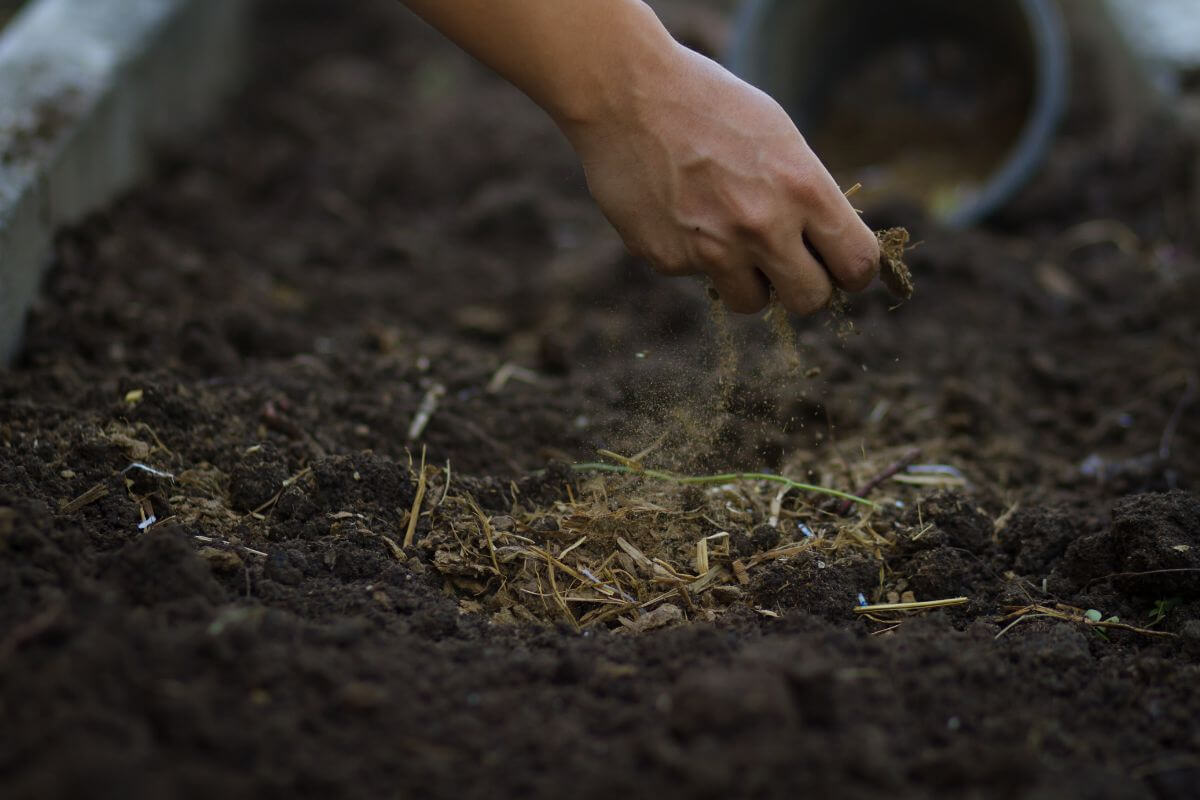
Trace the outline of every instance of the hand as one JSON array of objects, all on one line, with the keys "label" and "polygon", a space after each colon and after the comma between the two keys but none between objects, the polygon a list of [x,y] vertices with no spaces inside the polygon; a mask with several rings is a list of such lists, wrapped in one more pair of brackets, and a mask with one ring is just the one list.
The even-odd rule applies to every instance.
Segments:
[{"label": "hand", "polygon": [[786,309],[807,315],[828,305],[835,285],[850,292],[864,289],[878,273],[880,256],[878,243],[781,107],[765,94],[743,82],[712,61],[674,43],[636,73],[640,77],[608,104],[605,112],[563,127],[582,159],[591,193],[632,252],[666,275],[707,274],[730,310],[750,314],[766,306],[772,285]]}]

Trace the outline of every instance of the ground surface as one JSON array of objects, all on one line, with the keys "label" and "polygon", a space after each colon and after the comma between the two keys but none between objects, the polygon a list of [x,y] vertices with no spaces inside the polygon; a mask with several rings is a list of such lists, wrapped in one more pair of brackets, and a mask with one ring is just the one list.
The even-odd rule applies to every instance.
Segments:
[{"label": "ground surface", "polygon": [[[735,324],[736,372],[700,287],[656,278],[627,258],[590,203],[570,153],[536,108],[386,4],[288,3],[267,10],[258,82],[214,132],[164,162],[154,181],[64,239],[21,361],[0,384],[0,796],[319,796],[721,796],[1190,798],[1200,784],[1200,425],[1195,408],[1200,289],[1187,149],[1162,127],[1141,141],[1107,141],[1088,103],[1079,103],[1048,173],[989,230],[948,234],[900,211],[871,219],[914,227],[917,295],[899,309],[878,289],[835,318],[796,321],[798,352],[763,320]],[[644,464],[689,472],[768,470],[851,491],[898,458],[954,469],[900,473],[847,515],[818,496],[761,481],[691,486],[569,469],[602,448],[629,455],[653,446]],[[853,614],[858,595],[882,602],[911,594],[916,600],[969,599],[920,616]],[[719,35],[720,25],[675,9],[691,40]],[[1079,616],[1088,609],[1145,631],[1088,627]],[[424,399],[439,397],[424,429],[408,435]],[[709,543],[709,574],[697,562],[697,542]]]},{"label": "ground surface", "polygon": [[16,13],[19,8],[24,4],[25,0],[0,0],[0,27],[3,27]]}]

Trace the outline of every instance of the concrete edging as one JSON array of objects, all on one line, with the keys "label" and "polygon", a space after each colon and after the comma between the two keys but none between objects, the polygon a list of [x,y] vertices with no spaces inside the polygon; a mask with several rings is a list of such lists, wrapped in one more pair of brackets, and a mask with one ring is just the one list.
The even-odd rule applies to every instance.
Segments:
[{"label": "concrete edging", "polygon": [[250,0],[36,0],[0,32],[0,365],[9,362],[18,349],[25,317],[36,296],[55,232],[103,206],[140,176],[149,164],[152,143],[194,129],[216,106],[242,73]]}]

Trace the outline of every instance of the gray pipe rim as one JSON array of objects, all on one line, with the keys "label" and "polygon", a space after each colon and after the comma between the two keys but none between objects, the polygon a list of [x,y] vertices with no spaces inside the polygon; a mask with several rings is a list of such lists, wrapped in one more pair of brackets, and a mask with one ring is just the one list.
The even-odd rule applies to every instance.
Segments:
[{"label": "gray pipe rim", "polygon": [[[1036,57],[1033,107],[1018,137],[1007,156],[978,192],[942,220],[949,227],[962,228],[978,223],[1005,204],[1030,180],[1047,155],[1067,106],[1069,90],[1069,42],[1060,10],[1054,0],[1019,0],[1029,27]],[[781,0],[746,0],[735,18],[732,46],[726,60],[731,72],[752,83],[758,83],[763,77],[756,74],[750,55],[762,46],[758,36],[770,10]]]}]

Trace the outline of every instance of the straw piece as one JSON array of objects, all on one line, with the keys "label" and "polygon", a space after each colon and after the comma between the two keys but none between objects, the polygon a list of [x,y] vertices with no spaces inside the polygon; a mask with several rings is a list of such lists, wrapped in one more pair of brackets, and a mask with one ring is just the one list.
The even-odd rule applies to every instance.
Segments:
[{"label": "straw piece", "polygon": [[412,547],[420,514],[421,506],[426,490],[427,479],[425,471],[426,455],[426,449],[423,445],[417,491],[410,511],[407,529],[403,542],[403,548]]},{"label": "straw piece", "polygon": [[59,511],[63,514],[72,514],[109,494],[109,488],[103,483],[98,483],[73,500],[63,505]]},{"label": "straw piece", "polygon": [[[493,568],[498,576],[504,579],[504,574],[501,570],[497,557],[494,543],[492,527],[488,518],[473,498],[469,500],[471,510],[475,515],[479,523],[480,529],[484,533]],[[553,588],[553,571],[551,571],[551,582]]]},{"label": "straw piece", "polygon": [[655,564],[639,549],[621,537],[617,537],[617,542],[618,546],[635,561],[638,566],[652,575],[656,573]]},{"label": "straw piece", "polygon": [[704,575],[710,571],[708,548],[708,544],[706,539],[701,539],[695,544],[696,550],[695,564],[698,574]]},{"label": "straw piece", "polygon": [[969,597],[956,597],[940,600],[878,604],[858,606],[852,610],[857,614],[867,614],[884,611],[916,611],[942,607],[962,605],[969,602]]}]

